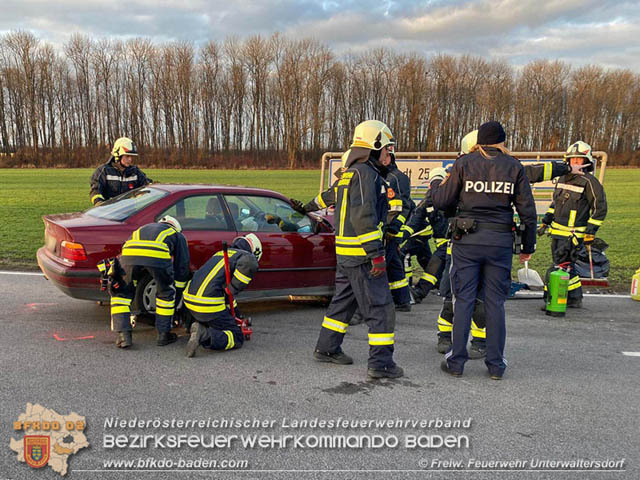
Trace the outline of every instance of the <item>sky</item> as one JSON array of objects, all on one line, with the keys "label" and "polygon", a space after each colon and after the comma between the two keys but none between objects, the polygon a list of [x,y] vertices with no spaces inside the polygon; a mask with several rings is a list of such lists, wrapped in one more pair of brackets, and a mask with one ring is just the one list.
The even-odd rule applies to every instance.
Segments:
[{"label": "sky", "polygon": [[28,30],[45,40],[61,46],[73,33],[84,33],[96,39],[147,37],[158,43],[177,40],[201,44],[210,40],[222,40],[229,36],[245,37],[256,34],[269,35],[278,31],[292,38],[313,38],[327,44],[338,55],[382,46],[404,53],[421,53],[429,56],[437,53],[478,55],[488,59],[505,60],[517,67],[539,58],[562,60],[574,66],[594,64],[609,68],[627,68],[640,73],[640,1],[588,0],[491,0],[362,1],[260,0],[1,0],[0,33],[16,30]]}]

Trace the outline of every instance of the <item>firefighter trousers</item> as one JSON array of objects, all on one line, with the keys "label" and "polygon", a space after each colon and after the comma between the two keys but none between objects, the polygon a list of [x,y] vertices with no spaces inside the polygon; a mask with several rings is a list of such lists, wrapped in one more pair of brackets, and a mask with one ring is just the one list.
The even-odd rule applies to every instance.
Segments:
[{"label": "firefighter trousers", "polygon": [[554,265],[559,265],[568,262],[570,275],[567,297],[567,303],[570,305],[581,301],[583,297],[583,292],[580,277],[576,274],[575,263],[577,256],[577,252],[583,241],[582,239],[575,239],[564,237],[558,238],[552,237],[551,248]]},{"label": "firefighter trousers", "polygon": [[404,264],[404,259],[399,250],[399,245],[397,240],[393,239],[388,239],[385,248],[385,257],[387,265],[387,274],[389,286],[394,303],[397,305],[410,304],[410,299],[409,282],[405,275]]},{"label": "firefighter trousers", "polygon": [[435,239],[437,247],[430,259],[419,280],[416,288],[420,290],[423,296],[427,296],[430,291],[435,288],[437,283],[441,280],[446,263],[447,249],[448,240],[444,239]]},{"label": "firefighter trousers", "polygon": [[200,345],[205,348],[213,350],[228,350],[241,348],[244,342],[244,336],[240,327],[238,326],[228,307],[225,311],[213,313],[208,321],[198,321],[202,324],[207,327],[207,334],[201,338]]},{"label": "firefighter trousers", "polygon": [[123,285],[120,290],[111,297],[111,327],[113,332],[132,331],[131,319],[131,304],[135,296],[137,282],[148,272],[156,283],[156,318],[155,325],[159,333],[166,333],[171,330],[173,317],[175,310],[175,304],[176,290],[174,286],[173,269],[133,265],[124,265]]},{"label": "firefighter trousers", "polygon": [[323,353],[336,353],[341,352],[341,345],[353,314],[358,309],[369,329],[368,337],[369,341],[369,357],[368,364],[369,368],[378,369],[393,367],[395,316],[394,306],[386,276],[371,277],[371,262],[354,267],[346,267],[338,264],[336,270],[335,294],[324,318],[317,345],[316,350]]}]

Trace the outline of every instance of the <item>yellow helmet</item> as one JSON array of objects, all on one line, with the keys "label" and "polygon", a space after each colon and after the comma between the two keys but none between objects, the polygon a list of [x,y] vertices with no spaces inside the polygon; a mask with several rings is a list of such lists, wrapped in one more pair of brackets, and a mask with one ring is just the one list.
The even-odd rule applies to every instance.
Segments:
[{"label": "yellow helmet", "polygon": [[368,120],[361,123],[355,128],[351,148],[358,147],[374,150],[379,150],[388,145],[395,145],[395,141],[392,133],[387,125],[382,122],[375,120]]},{"label": "yellow helmet", "polygon": [[116,140],[112,148],[111,155],[118,160],[121,156],[125,155],[138,156],[136,145],[130,138],[126,137],[121,137]]},{"label": "yellow helmet", "polygon": [[470,153],[472,147],[476,145],[478,136],[478,130],[473,130],[463,137],[460,148],[460,154],[466,154]]}]

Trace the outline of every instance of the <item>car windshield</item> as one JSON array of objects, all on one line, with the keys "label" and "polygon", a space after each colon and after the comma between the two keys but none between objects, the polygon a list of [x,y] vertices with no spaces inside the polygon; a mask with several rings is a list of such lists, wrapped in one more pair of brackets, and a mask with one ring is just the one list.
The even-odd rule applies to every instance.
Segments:
[{"label": "car windshield", "polygon": [[142,187],[128,192],[108,200],[98,206],[91,208],[85,212],[88,215],[98,218],[117,221],[122,221],[137,213],[156,201],[168,195],[169,192],[151,187]]}]

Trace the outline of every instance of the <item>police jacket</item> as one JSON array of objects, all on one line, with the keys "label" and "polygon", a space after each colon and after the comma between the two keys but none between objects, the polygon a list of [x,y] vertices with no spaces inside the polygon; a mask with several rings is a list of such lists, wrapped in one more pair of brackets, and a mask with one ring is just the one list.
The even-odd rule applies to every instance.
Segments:
[{"label": "police jacket", "polygon": [[385,179],[386,179],[388,186],[389,210],[387,221],[387,231],[393,234],[397,234],[401,228],[406,222],[415,206],[411,198],[411,186],[409,177],[397,168],[395,161],[392,161],[388,168],[388,172]]},{"label": "police jacket", "polygon": [[535,252],[537,219],[535,204],[530,185],[523,166],[517,159],[493,148],[485,148],[486,153],[492,157],[487,159],[478,151],[459,157],[453,165],[451,172],[442,182],[436,181],[432,183],[432,199],[435,208],[444,210],[458,204],[458,217],[476,220],[478,227],[476,231],[462,236],[455,243],[508,247],[512,246],[513,205],[516,209],[525,228],[522,238],[522,253],[531,253]]},{"label": "police jacket", "polygon": [[607,203],[605,193],[601,183],[592,175],[587,173],[583,175],[568,174],[560,177],[553,193],[553,200],[543,219],[543,223],[551,226],[550,233],[555,237],[583,238],[587,234],[595,234],[605,218],[607,213]]},{"label": "police jacket", "polygon": [[549,162],[545,162],[541,164],[529,164],[524,166],[525,171],[530,183],[536,183],[550,180],[552,179],[569,173],[571,169],[570,165],[564,162],[554,161]]},{"label": "police jacket", "polygon": [[358,147],[353,147],[346,163],[347,169],[338,181],[335,188],[330,188],[321,194],[322,200],[326,205],[336,204],[336,249],[337,263],[344,266],[351,267],[363,264],[374,258],[384,255],[383,236],[382,229],[387,216],[389,205],[387,197],[387,184],[369,157],[371,150]]},{"label": "police jacket", "polygon": [[112,156],[108,162],[98,167],[94,172],[91,178],[91,186],[90,195],[91,203],[95,205],[98,202],[102,202],[133,189],[146,185],[152,182],[138,167],[133,165],[126,168],[122,171],[115,166],[115,160]]},{"label": "police jacket", "polygon": [[190,259],[187,241],[183,234],[177,231],[170,225],[163,223],[150,223],[134,231],[130,239],[125,242],[120,258],[120,264],[163,268],[174,271],[175,288],[184,288],[190,272],[189,267]]},{"label": "police jacket", "polygon": [[[211,318],[211,314],[219,313],[226,310],[225,296],[226,278],[223,251],[215,253],[195,274],[188,284],[183,297],[186,306],[198,320],[207,321]],[[255,256],[251,253],[241,249],[230,249],[228,251],[231,280],[230,291],[235,295],[246,287],[251,281],[258,269],[258,263]]]}]

